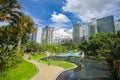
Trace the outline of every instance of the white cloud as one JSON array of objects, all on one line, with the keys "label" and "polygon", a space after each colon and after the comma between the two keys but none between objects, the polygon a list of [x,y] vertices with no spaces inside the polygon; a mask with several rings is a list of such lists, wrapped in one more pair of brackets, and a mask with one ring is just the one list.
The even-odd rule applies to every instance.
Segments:
[{"label": "white cloud", "polygon": [[59,29],[54,31],[54,37],[55,39],[68,38],[72,38],[72,29],[68,29],[66,30],[65,28],[61,28]]},{"label": "white cloud", "polygon": [[54,39],[56,39],[60,38],[58,39],[63,38],[71,38],[72,36],[72,34],[71,29],[67,29],[67,27],[70,25],[66,24],[66,22],[70,22],[69,18],[65,15],[63,14],[56,14],[56,12],[53,12],[51,19],[53,23],[54,22],[55,23],[50,24],[50,27],[54,27]]},{"label": "white cloud", "polygon": [[69,22],[70,21],[68,17],[67,16],[63,14],[58,14],[57,16],[56,12],[52,12],[54,13],[50,16],[52,16],[51,19],[52,21],[58,23]]},{"label": "white cloud", "polygon": [[54,23],[49,25],[50,27],[54,27],[54,37],[55,39],[58,38],[56,39],[61,38],[72,38],[72,29],[68,29],[68,25],[70,28],[70,25],[69,24],[61,23]]},{"label": "white cloud", "polygon": [[55,30],[57,30],[62,28],[66,28],[68,25],[64,23],[53,23],[48,26],[50,26],[55,28]]},{"label": "white cloud", "polygon": [[35,24],[40,25],[41,25],[41,20],[38,18],[32,17],[33,21],[34,19]]},{"label": "white cloud", "polygon": [[90,21],[91,18],[98,17],[102,17],[107,15],[111,15],[111,14],[115,16],[119,14],[120,12],[120,10],[117,9],[119,9],[119,5],[116,4],[120,1],[120,0],[91,0],[93,1],[89,0],[66,0],[66,2],[64,6],[62,7],[63,11],[71,12],[71,13],[75,14],[75,16],[83,20],[84,21]]}]

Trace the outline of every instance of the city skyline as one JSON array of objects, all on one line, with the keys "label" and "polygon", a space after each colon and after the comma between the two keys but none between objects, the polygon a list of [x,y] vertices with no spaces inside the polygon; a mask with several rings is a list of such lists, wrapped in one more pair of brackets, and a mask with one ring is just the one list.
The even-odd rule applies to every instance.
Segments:
[{"label": "city skyline", "polygon": [[[119,20],[115,22],[113,21],[114,17],[111,15],[109,16],[107,16],[100,18],[97,19],[97,18],[92,19],[92,22],[86,23],[88,24],[83,25],[77,22],[75,24],[74,23],[72,28],[71,31],[72,29],[71,33],[72,32],[71,36],[73,37],[64,36],[66,37],[62,36],[59,38],[55,38],[55,33],[53,30],[53,39],[57,40],[61,39],[65,39],[69,38],[73,39],[74,42],[77,43],[84,39],[87,40],[89,39],[90,35],[94,34],[95,33],[109,32],[113,32],[113,33],[118,31],[120,27],[119,24],[120,26],[120,21]],[[47,27],[45,26],[40,29],[43,30],[44,27]],[[54,27],[48,26],[51,28],[56,28]],[[40,35],[42,32],[44,31],[41,31]],[[61,34],[63,33],[58,33]],[[40,36],[39,34],[38,36]],[[79,41],[76,41],[77,40]]]},{"label": "city skyline", "polygon": [[[120,17],[120,7],[119,9],[120,0],[91,0],[93,1],[87,0],[51,0],[53,1],[45,0],[20,0],[20,2],[23,6],[24,7],[23,12],[28,15],[32,16],[32,17],[36,23],[39,28],[43,27],[47,25],[53,27],[55,27],[55,34],[54,36],[58,38],[60,37],[67,36],[72,37],[72,27],[74,23],[78,22],[84,25],[86,23],[91,21],[91,18],[97,17],[98,18],[104,17],[109,15],[113,15],[115,18],[116,19]],[[39,30],[38,35],[40,32]],[[102,7],[101,5],[102,3]],[[63,34],[60,34],[61,33]]]}]

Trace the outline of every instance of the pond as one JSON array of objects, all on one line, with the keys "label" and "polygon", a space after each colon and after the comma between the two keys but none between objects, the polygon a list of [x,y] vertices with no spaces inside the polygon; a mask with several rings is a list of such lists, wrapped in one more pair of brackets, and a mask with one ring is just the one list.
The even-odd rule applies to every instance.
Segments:
[{"label": "pond", "polygon": [[82,69],[80,65],[79,64],[77,68],[65,71],[60,74],[56,79],[57,80],[111,80],[111,76],[110,78],[111,75],[107,66],[107,63],[104,61],[97,60],[83,59],[85,60],[81,61],[81,65],[83,65]]},{"label": "pond", "polygon": [[[70,53],[64,54],[62,54],[54,56],[50,56],[49,59],[56,60],[68,61],[73,63],[77,65],[79,67],[73,68],[75,69],[68,70],[63,72],[59,75],[58,76],[56,79],[57,80],[112,80],[111,77],[111,72],[110,74],[109,69],[106,61],[98,59],[91,59],[83,58],[81,61],[81,55],[83,55],[77,52],[75,53],[70,52],[72,53],[68,52]],[[47,59],[45,58],[44,58],[45,60]]]}]

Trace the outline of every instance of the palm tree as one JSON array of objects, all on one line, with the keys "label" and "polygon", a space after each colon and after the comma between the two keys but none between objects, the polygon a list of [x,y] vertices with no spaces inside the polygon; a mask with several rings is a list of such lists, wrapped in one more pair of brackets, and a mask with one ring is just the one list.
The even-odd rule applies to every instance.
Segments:
[{"label": "palm tree", "polygon": [[18,10],[22,8],[22,7],[18,2],[18,0],[0,0],[0,21],[9,21],[10,23],[14,21],[15,23],[18,19],[20,17],[18,16],[22,13]]},{"label": "palm tree", "polygon": [[23,39],[24,41],[25,37],[27,37],[31,34],[37,31],[37,27],[36,29],[35,24],[31,17],[25,15],[21,15],[21,17],[19,18],[17,30],[16,30],[18,33],[17,38],[18,36],[18,47],[17,54],[18,54],[20,50],[20,46]]},{"label": "palm tree", "polygon": [[0,44],[5,43],[6,43],[10,40],[9,31],[9,26],[4,26],[0,27]]},{"label": "palm tree", "polygon": [[2,75],[3,75],[6,69],[7,62],[10,58],[10,56],[12,52],[12,51],[16,48],[12,46],[16,46],[11,44],[11,40],[13,40],[14,42],[15,38],[12,38],[15,36],[12,31],[13,30],[13,26],[12,28],[11,24],[16,23],[19,19],[19,17],[21,13],[19,10],[22,8],[20,4],[19,5],[18,0],[0,0],[0,22],[2,22],[6,21],[10,23],[10,24],[11,25],[7,26],[0,27],[0,69],[2,73]]}]

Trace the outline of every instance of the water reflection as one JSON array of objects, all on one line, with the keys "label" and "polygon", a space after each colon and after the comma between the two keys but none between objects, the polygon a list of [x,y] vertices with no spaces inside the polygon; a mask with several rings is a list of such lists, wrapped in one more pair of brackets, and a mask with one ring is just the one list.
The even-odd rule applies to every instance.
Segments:
[{"label": "water reflection", "polygon": [[[87,59],[85,58],[81,60],[80,59],[81,56],[76,56],[76,54],[72,54],[70,52],[68,56],[68,53],[67,56],[62,56],[64,55],[60,56],[62,55],[56,56],[51,56],[48,58],[52,60],[67,61],[77,64],[78,66],[77,68],[65,71],[59,75],[56,79],[57,80],[112,80],[110,79],[111,77],[111,73],[110,75],[109,69],[107,65],[107,62],[103,60],[96,59],[96,60],[91,59]],[[42,59],[46,60],[46,58],[44,58]]]},{"label": "water reflection", "polygon": [[110,80],[110,77],[111,75],[107,66],[107,63],[106,62],[101,60],[102,61],[98,60],[94,60],[86,59],[87,60],[83,60],[81,63],[81,65],[78,65],[78,67],[74,69],[69,70],[62,73],[55,79],[57,80]]}]

